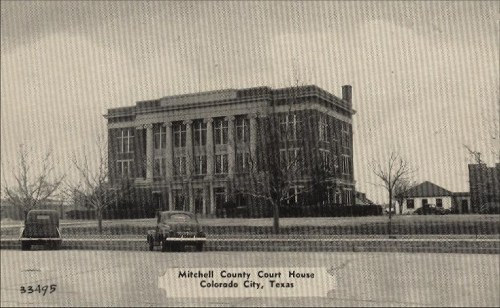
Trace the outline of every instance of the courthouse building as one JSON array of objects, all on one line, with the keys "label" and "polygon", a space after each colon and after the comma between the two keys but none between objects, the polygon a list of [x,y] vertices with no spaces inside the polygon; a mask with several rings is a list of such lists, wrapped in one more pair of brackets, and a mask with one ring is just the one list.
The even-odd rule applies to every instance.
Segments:
[{"label": "courthouse building", "polygon": [[262,129],[270,116],[279,119],[279,130],[288,130],[277,144],[280,155],[299,157],[302,165],[301,174],[296,186],[291,187],[292,201],[306,205],[307,200],[300,200],[301,190],[312,176],[314,163],[319,161],[329,171],[332,190],[327,193],[332,203],[353,205],[354,201],[352,122],[353,115],[351,86],[342,86],[342,98],[332,95],[315,85],[276,89],[262,87],[243,89],[232,89],[163,97],[159,99],[137,102],[134,106],[109,109],[107,115],[110,182],[116,186],[123,180],[131,181],[143,200],[141,205],[149,213],[159,210],[187,210],[209,216],[215,214],[217,208],[230,199],[241,207],[247,207],[251,216],[258,216],[267,205],[263,201],[239,192],[238,188],[245,184],[245,178],[260,168],[259,161],[268,153],[262,140],[267,131]]},{"label": "courthouse building", "polygon": [[485,204],[494,203],[500,203],[500,162],[491,167],[483,163],[479,164],[468,164],[469,174],[470,196],[473,211],[477,213]]}]

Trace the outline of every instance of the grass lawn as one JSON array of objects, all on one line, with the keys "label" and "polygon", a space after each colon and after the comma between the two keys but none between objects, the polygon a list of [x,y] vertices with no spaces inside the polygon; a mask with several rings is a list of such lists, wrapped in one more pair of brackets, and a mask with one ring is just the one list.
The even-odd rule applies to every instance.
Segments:
[{"label": "grass lawn", "polygon": [[[429,215],[425,216],[413,215],[397,215],[392,218],[392,233],[398,235],[414,236],[427,235],[437,236],[442,235],[459,236],[496,235],[500,234],[500,215]],[[292,236],[379,236],[388,234],[388,216],[370,216],[366,217],[301,218],[280,218],[280,229],[282,234]],[[262,236],[272,234],[272,218],[247,219],[241,218],[214,219],[208,218],[199,219],[207,234],[217,236],[248,236],[257,235]],[[147,230],[156,227],[155,219],[134,219],[130,220],[107,220],[103,222],[103,235],[118,236],[124,235],[137,236],[146,234]],[[85,236],[97,234],[97,221],[80,221],[62,220],[62,231],[65,235],[73,237],[78,236]],[[18,228],[5,228],[2,222],[2,237],[8,236],[18,232]]]}]

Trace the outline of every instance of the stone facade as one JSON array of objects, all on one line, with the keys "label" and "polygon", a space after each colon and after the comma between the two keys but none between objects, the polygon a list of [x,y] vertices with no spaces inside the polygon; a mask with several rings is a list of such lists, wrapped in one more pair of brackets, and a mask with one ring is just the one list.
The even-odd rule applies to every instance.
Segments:
[{"label": "stone facade", "polygon": [[301,155],[302,169],[296,181],[307,182],[313,176],[314,164],[325,161],[333,177],[331,198],[337,203],[353,204],[355,188],[353,160],[352,117],[355,112],[352,108],[351,86],[342,86],[343,97],[339,98],[315,86],[293,87],[295,88],[274,89],[264,87],[236,90],[224,90],[166,97],[155,100],[137,102],[135,106],[109,109],[105,117],[108,122],[108,140],[110,180],[115,186],[124,179],[133,180],[138,191],[142,191],[144,205],[148,211],[173,209],[193,211],[202,215],[214,215],[218,206],[225,201],[232,200],[254,212],[251,216],[259,216],[259,211],[267,211],[265,204],[236,194],[238,185],[245,185],[248,174],[263,167],[266,150],[264,139],[267,132],[263,129],[271,118],[279,118],[279,128],[286,127],[291,133],[279,140],[280,152],[292,150]]}]

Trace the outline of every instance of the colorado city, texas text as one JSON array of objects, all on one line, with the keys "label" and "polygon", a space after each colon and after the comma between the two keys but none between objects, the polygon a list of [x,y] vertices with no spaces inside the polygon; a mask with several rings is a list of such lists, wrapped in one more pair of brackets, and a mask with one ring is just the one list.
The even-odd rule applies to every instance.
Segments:
[{"label": "colorado city, texas text", "polygon": [[[243,287],[248,288],[263,289],[264,285],[262,282],[258,282],[251,280],[249,280],[252,275],[251,273],[245,271],[237,272],[231,272],[224,270],[219,271],[219,277],[215,277],[214,270],[203,271],[199,270],[198,271],[180,270],[178,273],[178,278],[201,278],[210,279],[212,280],[201,280],[199,285],[203,288],[236,288],[240,285],[232,280],[228,282],[218,282],[212,279],[216,278],[237,278],[246,279],[243,283]],[[284,275],[280,272],[267,272],[262,270],[258,270],[255,278],[267,279],[271,288],[294,288],[294,282],[282,282],[276,281],[276,279],[287,278],[293,278],[291,279],[302,278],[311,279],[315,277],[314,273],[307,272],[303,273],[292,270],[288,270],[288,275]]]}]

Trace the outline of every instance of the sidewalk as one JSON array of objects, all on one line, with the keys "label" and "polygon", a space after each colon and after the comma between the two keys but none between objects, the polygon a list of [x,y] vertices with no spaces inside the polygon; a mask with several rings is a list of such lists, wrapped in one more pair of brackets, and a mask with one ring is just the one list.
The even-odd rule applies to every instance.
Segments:
[{"label": "sidewalk", "polygon": [[[264,239],[260,238],[207,238],[204,250],[210,251],[301,251],[318,252],[322,251],[337,252],[414,252],[437,253],[477,253],[500,254],[500,239],[417,239],[395,239],[373,238],[342,239],[294,238],[270,238]],[[144,251],[149,249],[145,238],[101,238],[87,239],[81,238],[77,239],[65,238],[61,249],[94,250],[107,250]],[[0,249],[20,249],[20,242],[16,239],[1,239],[0,244]]]}]

